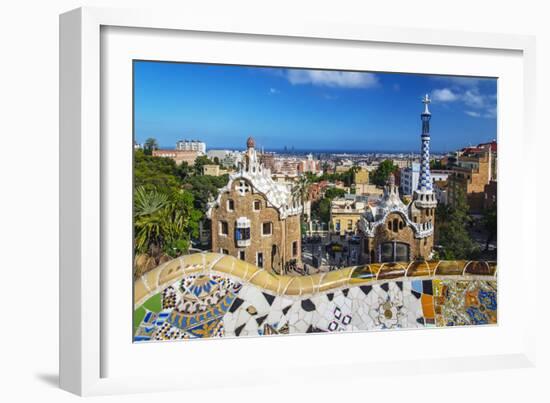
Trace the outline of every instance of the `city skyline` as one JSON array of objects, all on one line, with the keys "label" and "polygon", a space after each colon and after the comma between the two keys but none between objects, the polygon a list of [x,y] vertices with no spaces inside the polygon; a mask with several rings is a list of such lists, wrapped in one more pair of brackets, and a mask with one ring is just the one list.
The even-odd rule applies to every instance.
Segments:
[{"label": "city skyline", "polygon": [[242,137],[255,136],[258,146],[270,150],[291,149],[316,152],[329,151],[384,152],[413,152],[419,149],[419,124],[420,100],[425,93],[431,94],[432,102],[432,151],[444,152],[496,139],[497,80],[490,78],[473,78],[393,73],[379,73],[235,66],[202,64],[136,61],[134,65],[134,124],[135,140],[140,144],[150,137],[155,137],[161,147],[173,148],[177,140],[186,138],[204,141],[209,149],[222,148],[242,148]]}]

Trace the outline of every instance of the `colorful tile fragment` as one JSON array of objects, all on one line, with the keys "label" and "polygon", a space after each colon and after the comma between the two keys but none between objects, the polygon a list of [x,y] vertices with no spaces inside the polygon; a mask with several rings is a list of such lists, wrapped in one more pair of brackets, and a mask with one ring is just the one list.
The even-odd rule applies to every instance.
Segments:
[{"label": "colorful tile fragment", "polygon": [[497,320],[497,284],[495,279],[481,280],[473,278],[441,279],[403,279],[329,290],[311,295],[293,296],[275,294],[250,283],[243,284],[222,275],[208,274],[187,275],[158,294],[160,300],[151,298],[142,308],[145,312],[134,334],[134,342],[221,337],[239,337],[265,335],[292,334],[426,327],[439,327],[495,324]]}]

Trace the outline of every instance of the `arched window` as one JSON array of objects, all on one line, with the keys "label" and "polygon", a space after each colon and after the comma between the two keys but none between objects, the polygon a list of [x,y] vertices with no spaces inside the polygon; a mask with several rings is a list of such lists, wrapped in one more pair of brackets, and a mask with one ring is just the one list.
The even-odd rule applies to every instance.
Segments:
[{"label": "arched window", "polygon": [[395,219],[393,221],[393,232],[398,232],[398,221],[399,220]]},{"label": "arched window", "polygon": [[391,232],[392,228],[392,224],[391,221],[388,221],[387,226],[388,226],[388,230],[390,230]]},{"label": "arched window", "polygon": [[400,220],[399,223],[399,228],[401,231],[404,227],[404,222]]}]

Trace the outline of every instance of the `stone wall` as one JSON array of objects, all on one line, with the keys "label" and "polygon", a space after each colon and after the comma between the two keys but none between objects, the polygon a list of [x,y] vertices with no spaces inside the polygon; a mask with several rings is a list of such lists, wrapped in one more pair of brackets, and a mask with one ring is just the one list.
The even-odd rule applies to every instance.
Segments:
[{"label": "stone wall", "polygon": [[[376,262],[380,261],[379,246],[384,243],[393,241],[405,243],[409,245],[409,255],[408,260],[424,259],[428,259],[433,249],[433,235],[423,238],[415,238],[415,234],[413,228],[407,225],[400,213],[392,213],[388,215],[384,224],[377,227],[373,238],[367,238],[363,241],[362,250],[362,262],[371,262],[373,255]],[[418,209],[416,215],[418,222],[424,222],[431,218],[433,222],[433,217],[428,217],[428,211],[424,209]],[[397,219],[397,231],[393,230],[393,221]]]},{"label": "stone wall", "polygon": [[[300,260],[301,245],[300,226],[300,216],[292,216],[281,220],[278,212],[275,208],[268,206],[266,198],[260,193],[249,192],[242,197],[234,188],[239,185],[237,180],[232,185],[230,193],[221,194],[220,205],[212,210],[212,248],[213,252],[219,252],[223,249],[227,250],[229,255],[240,258],[239,252],[244,250],[245,256],[244,261],[257,266],[257,257],[260,251],[263,255],[263,267],[267,270],[280,273],[285,263],[294,258]],[[235,240],[236,220],[240,217],[247,217],[251,222],[250,246],[238,247]],[[267,222],[272,222],[272,235],[262,235],[262,225]],[[220,235],[220,221],[228,222],[228,236]],[[260,202],[260,211],[254,211],[253,205],[256,200]],[[292,255],[292,242],[296,242],[297,257]],[[233,211],[228,211],[228,200],[233,200],[234,204]]]}]

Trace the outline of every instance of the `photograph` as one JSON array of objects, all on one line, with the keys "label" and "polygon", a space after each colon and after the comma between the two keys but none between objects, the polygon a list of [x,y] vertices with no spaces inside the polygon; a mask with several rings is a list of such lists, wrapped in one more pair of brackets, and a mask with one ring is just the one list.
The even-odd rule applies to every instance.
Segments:
[{"label": "photograph", "polygon": [[497,78],[287,67],[230,65],[133,59],[133,336],[134,343],[176,340],[438,328],[497,324],[497,185],[498,168],[497,127]]},{"label": "photograph", "polygon": [[451,5],[443,1],[276,1],[23,0],[2,3],[1,105],[3,137],[2,171],[3,301],[7,301],[2,346],[2,402],[19,403],[114,402],[118,403],[181,402],[346,403],[361,400],[416,403],[439,397],[446,403],[544,401],[550,376],[550,330],[545,301],[550,273],[543,258],[548,243],[546,165],[550,139],[545,115],[550,105],[544,89],[550,89],[550,29],[545,2],[466,1]]}]

